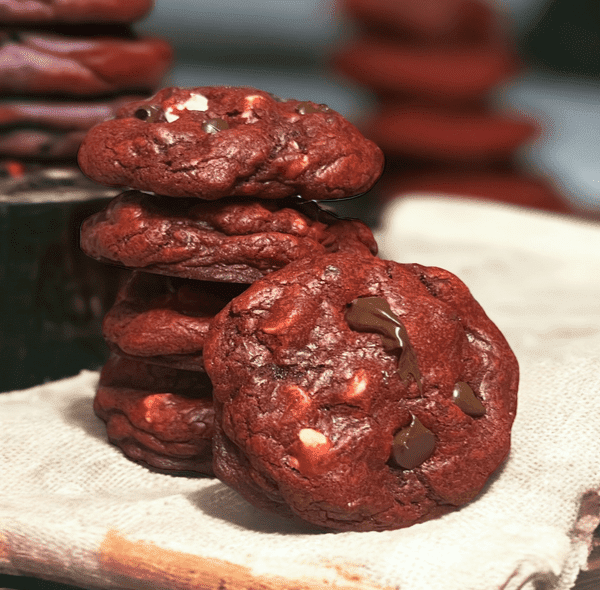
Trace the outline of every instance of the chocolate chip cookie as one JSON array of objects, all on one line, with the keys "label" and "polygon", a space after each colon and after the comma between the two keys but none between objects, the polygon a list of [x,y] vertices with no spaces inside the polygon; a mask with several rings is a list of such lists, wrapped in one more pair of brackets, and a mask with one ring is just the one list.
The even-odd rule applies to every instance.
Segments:
[{"label": "chocolate chip cookie", "polygon": [[300,199],[278,200],[255,200],[223,199],[212,202],[189,198],[179,199],[147,194],[137,191],[127,191],[114,199],[105,210],[87,219],[81,228],[81,247],[90,257],[149,272],[198,280],[249,283],[295,260],[327,252],[344,251],[359,253],[375,253],[377,247],[371,231],[361,221],[340,219],[328,213],[313,203],[305,203]]},{"label": "chocolate chip cookie", "polygon": [[213,433],[214,414],[211,396],[211,384],[204,373],[183,371],[149,364],[112,355],[102,370],[94,402],[94,411],[106,424],[108,440],[121,449],[126,456],[155,470],[175,475],[212,475],[211,441]]},{"label": "chocolate chip cookie", "polygon": [[196,88],[165,88],[147,101],[133,103],[121,109],[116,118],[100,124],[89,132],[79,151],[79,163],[83,172],[98,182],[113,186],[122,186],[174,197],[196,197],[210,200],[233,196],[253,196],[269,200],[298,194],[306,200],[333,199],[354,196],[368,191],[382,173],[384,161],[381,150],[338,113],[324,105],[308,101],[282,100],[266,92],[252,88],[200,87]]},{"label": "chocolate chip cookie", "polygon": [[216,429],[213,448],[215,474],[259,507],[297,517],[324,529],[365,531],[401,528],[438,516],[471,501],[509,453],[511,426],[515,416],[519,364],[503,336],[458,278],[442,269],[337,253],[296,262],[254,283],[216,315],[204,347],[205,365],[214,387]]}]

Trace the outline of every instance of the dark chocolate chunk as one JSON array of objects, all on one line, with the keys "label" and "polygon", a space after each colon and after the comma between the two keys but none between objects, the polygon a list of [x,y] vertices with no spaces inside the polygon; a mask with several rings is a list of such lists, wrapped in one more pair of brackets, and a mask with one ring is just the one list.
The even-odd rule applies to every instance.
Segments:
[{"label": "dark chocolate chunk", "polygon": [[137,109],[134,114],[135,117],[143,121],[151,123],[159,122],[164,120],[162,109],[156,106],[152,105],[148,105]]},{"label": "dark chocolate chunk", "polygon": [[206,121],[202,124],[202,128],[205,132],[213,134],[217,133],[220,131],[225,130],[229,128],[229,124],[224,119],[220,118],[214,118]]},{"label": "dark chocolate chunk", "polygon": [[404,381],[408,381],[409,374],[413,377],[422,393],[421,373],[419,369],[415,351],[411,344],[406,329],[398,317],[393,312],[385,299],[378,297],[363,297],[355,300],[351,303],[346,313],[346,320],[352,330],[360,332],[374,332],[380,335],[385,351],[399,355],[398,366],[398,371]]},{"label": "dark chocolate chunk", "polygon": [[412,421],[410,425],[400,430],[394,437],[392,449],[392,461],[399,466],[405,469],[412,469],[420,465],[432,455],[435,447],[435,437],[433,433],[422,425],[416,416],[412,415]]},{"label": "dark chocolate chunk", "polygon": [[465,382],[456,382],[453,392],[453,402],[466,414],[473,417],[480,417],[485,415],[485,408],[479,399],[475,395],[471,387]]}]

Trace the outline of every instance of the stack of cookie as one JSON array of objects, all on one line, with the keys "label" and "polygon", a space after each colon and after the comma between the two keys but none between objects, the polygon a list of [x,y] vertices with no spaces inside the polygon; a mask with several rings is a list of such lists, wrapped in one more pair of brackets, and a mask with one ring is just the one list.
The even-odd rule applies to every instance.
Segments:
[{"label": "stack of cookie", "polygon": [[[74,0],[35,0],[24,2],[17,0],[1,0],[0,5],[0,93],[3,97],[0,106],[0,158],[13,162],[75,162],[78,147],[89,128],[113,115],[122,104],[131,100],[132,96],[145,97],[153,92],[170,65],[173,51],[165,40],[154,38],[138,38],[131,29],[132,23],[145,15],[152,8],[152,0],[104,0],[89,2]],[[4,165],[5,170],[15,175],[15,163]],[[27,164],[21,164],[21,172],[28,168]]]},{"label": "stack of cookie", "polygon": [[538,125],[530,120],[519,119],[509,112],[500,111],[492,98],[495,90],[518,71],[519,65],[506,28],[492,6],[484,0],[428,0],[424,2],[377,0],[344,0],[343,7],[359,30],[358,36],[335,56],[334,65],[342,73],[373,91],[377,97],[375,113],[364,125],[365,133],[383,148],[389,163],[382,186],[384,195],[393,196],[408,192],[441,193],[488,198],[541,209],[566,212],[569,208],[548,183],[518,169],[515,156],[523,145],[530,141],[538,131]]},{"label": "stack of cookie", "polygon": [[80,253],[77,229],[83,218],[102,207],[116,192],[89,180],[77,169],[77,150],[88,129],[113,115],[122,104],[153,94],[172,61],[172,49],[165,40],[134,35],[133,24],[151,10],[153,0],[0,0],[0,203],[0,222],[6,236],[0,273],[4,278],[0,293],[6,313],[0,314],[0,332],[6,369],[0,377],[1,388],[7,390],[24,388],[49,380],[65,377],[85,368],[94,369],[107,358],[98,331],[100,319],[115,296],[119,278],[102,276],[103,267]]},{"label": "stack of cookie", "polygon": [[379,530],[403,527],[443,514],[473,499],[508,453],[516,405],[518,364],[505,339],[457,277],[441,269],[381,260],[371,232],[361,221],[336,218],[315,201],[360,195],[371,188],[383,170],[383,152],[337,113],[320,104],[280,99],[253,88],[166,88],[151,99],[122,107],[116,118],[91,129],[81,147],[78,159],[84,172],[100,182],[131,187],[81,226],[81,245],[87,255],[135,270],[103,322],[103,333],[113,355],[102,371],[94,403],[95,413],[106,422],[108,438],[133,460],[169,474],[214,474],[259,508],[306,521],[322,530]]},{"label": "stack of cookie", "polygon": [[[88,256],[135,270],[103,322],[103,334],[114,355],[103,370],[94,409],[106,421],[109,439],[132,458],[164,472],[211,474],[212,404],[203,361],[203,344],[213,316],[251,283],[293,261],[326,252],[376,253],[376,245],[370,230],[359,221],[338,219],[309,200],[346,197],[367,191],[381,174],[384,160],[380,150],[337,113],[315,102],[283,101],[257,89],[211,88],[165,89],[149,100],[134,102],[122,108],[116,118],[92,129],[81,146],[79,160],[83,172],[98,182],[135,188],[116,197],[105,210],[86,220],[81,230],[81,246]],[[170,420],[165,408],[179,419]]]}]

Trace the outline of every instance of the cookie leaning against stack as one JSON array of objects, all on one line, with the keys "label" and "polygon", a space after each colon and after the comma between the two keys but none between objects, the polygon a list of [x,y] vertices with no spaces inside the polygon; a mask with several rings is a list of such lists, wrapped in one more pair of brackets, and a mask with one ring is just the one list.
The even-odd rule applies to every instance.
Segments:
[{"label": "cookie leaning against stack", "polygon": [[[81,232],[81,246],[88,256],[135,270],[103,321],[103,335],[114,356],[102,372],[95,404],[96,413],[107,422],[108,437],[131,458],[163,472],[212,474],[210,448],[179,447],[181,420],[139,419],[145,406],[152,417],[158,395],[172,394],[196,406],[193,381],[196,374],[201,399],[206,399],[203,345],[213,316],[251,283],[293,261],[324,253],[345,251],[354,256],[372,256],[378,250],[371,231],[360,221],[339,219],[303,198],[345,197],[367,191],[382,173],[382,153],[339,114],[314,102],[282,101],[265,92],[247,88],[206,87],[187,89],[166,88],[150,99],[125,105],[113,119],[90,130],[79,151],[81,170],[98,182],[135,189],[121,193],[102,211],[85,220]],[[156,366],[173,371],[150,383],[139,375],[157,374]],[[184,373],[187,387],[176,392],[169,390],[169,374],[175,388]],[[202,413],[203,432],[212,432],[206,415]],[[169,416],[177,415],[173,405]]]},{"label": "cookie leaning against stack", "polygon": [[[108,438],[133,459],[170,473],[212,472],[257,506],[331,530],[380,530],[404,527],[445,513],[473,499],[507,455],[516,407],[518,364],[508,344],[460,280],[445,270],[380,260],[372,234],[361,221],[336,219],[309,200],[342,198],[368,191],[383,171],[382,152],[339,115],[321,104],[280,99],[251,88],[164,89],[149,101],[125,106],[116,118],[91,130],[79,151],[82,170],[96,180],[132,188],[82,225],[81,246],[91,257],[136,270],[104,322],[104,336],[115,355],[102,372],[95,402],[96,413],[107,422]],[[205,410],[207,375],[212,387],[214,422]],[[213,458],[204,443],[211,437]]]}]

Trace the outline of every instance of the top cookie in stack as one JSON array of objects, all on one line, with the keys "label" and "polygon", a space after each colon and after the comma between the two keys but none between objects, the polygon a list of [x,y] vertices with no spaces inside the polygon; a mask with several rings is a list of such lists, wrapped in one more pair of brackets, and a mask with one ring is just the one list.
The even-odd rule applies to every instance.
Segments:
[{"label": "top cookie in stack", "polygon": [[74,161],[80,143],[89,128],[114,114],[123,103],[153,93],[172,61],[172,49],[165,40],[148,37],[137,37],[130,26],[144,15],[152,8],[151,0],[120,2],[113,0],[92,0],[85,2],[72,0],[38,1],[0,0],[0,7],[0,133],[0,158],[37,162]]}]

